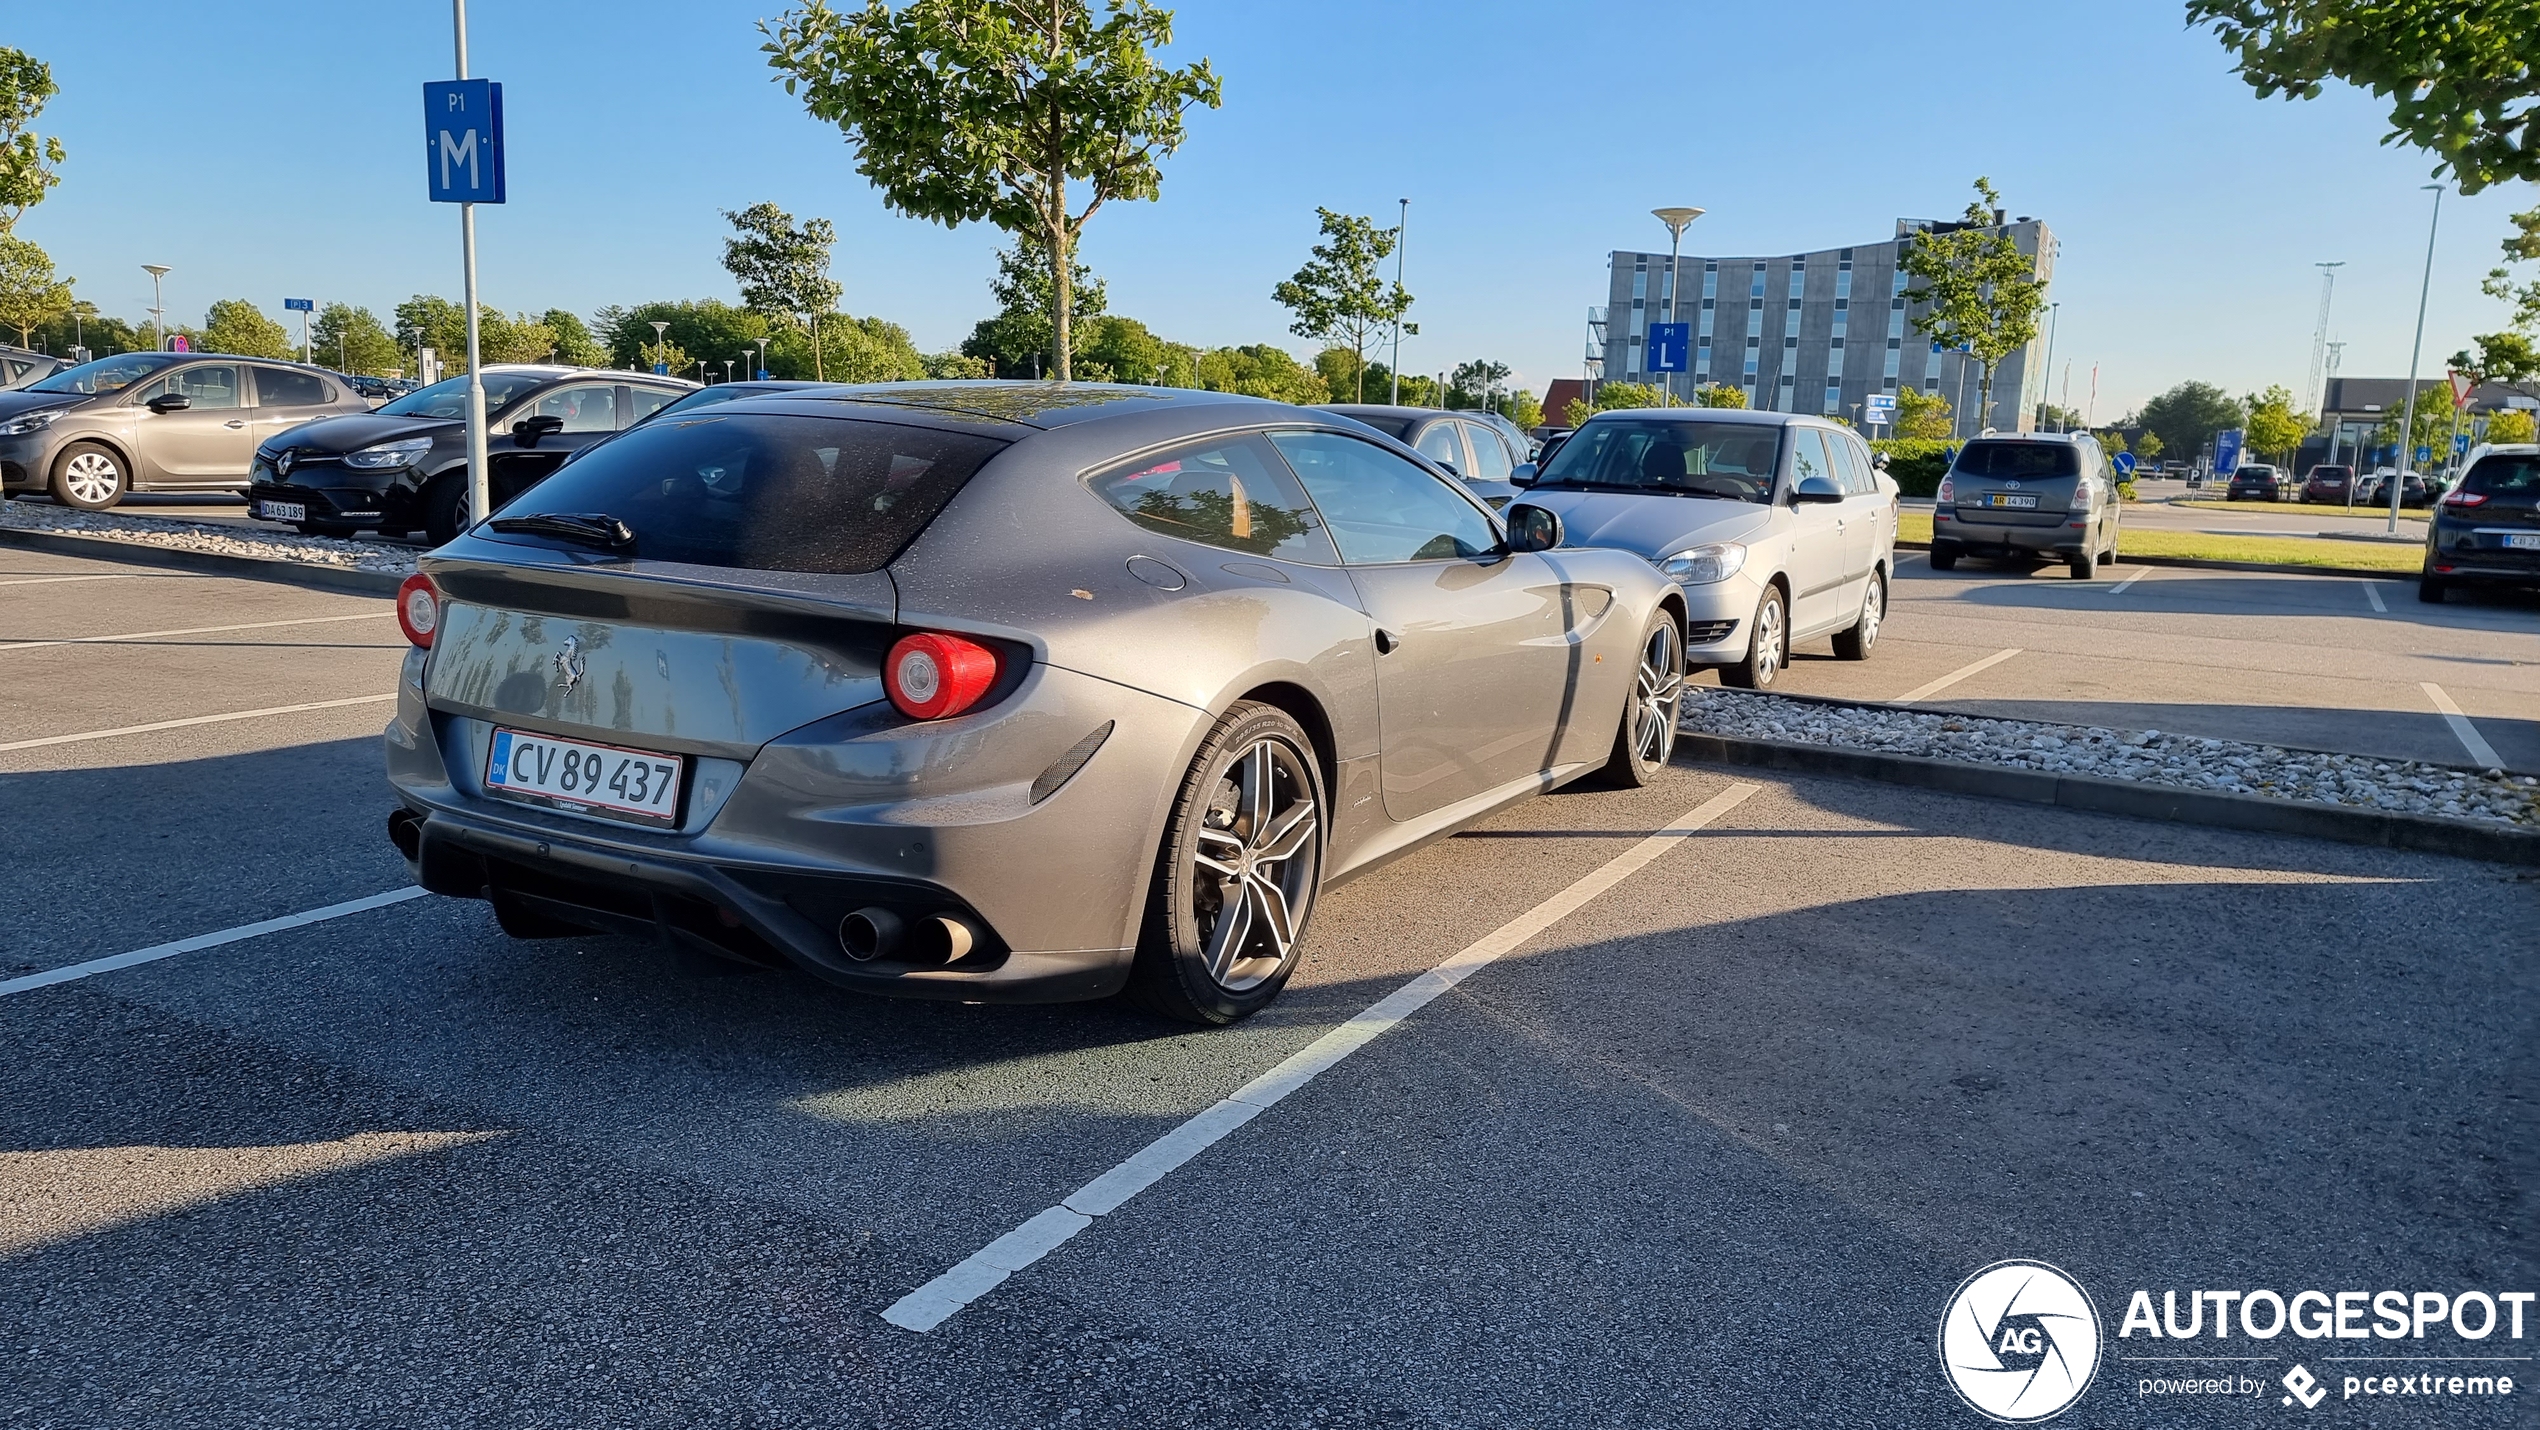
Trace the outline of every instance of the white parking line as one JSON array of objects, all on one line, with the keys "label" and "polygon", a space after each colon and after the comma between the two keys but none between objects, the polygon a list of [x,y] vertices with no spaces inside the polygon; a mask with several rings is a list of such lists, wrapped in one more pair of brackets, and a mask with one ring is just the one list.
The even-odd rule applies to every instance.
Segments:
[{"label": "white parking line", "polygon": [[133,579],[144,574],[156,574],[136,572],[45,576],[0,580],[0,586],[14,586],[123,579]]},{"label": "white parking line", "polygon": [[1972,663],[1913,690],[1891,702],[1899,705],[1917,702],[1941,691],[1961,681],[2022,653],[2022,648],[2009,648]]},{"label": "white parking line", "polygon": [[87,977],[330,920],[416,898],[427,892],[419,887],[409,887],[208,934],[204,934],[0,982],[0,998]]},{"label": "white parking line", "polygon": [[1027,1267],[1206,1149],[1483,967],[1518,948],[1742,803],[1760,787],[1738,783],[1400,988],[1223,1099],[898,1301],[881,1313],[890,1323],[921,1334],[932,1329],[1014,1273]]},{"label": "white parking line", "polygon": [[0,752],[83,742],[162,730],[243,720],[310,711],[393,701],[398,697],[391,693],[194,717],[107,729],[0,743]]},{"label": "white parking line", "polygon": [[2361,583],[2372,610],[2377,613],[2387,613],[2387,607],[2375,581],[2367,580]]},{"label": "white parking line", "polygon": [[2106,594],[2113,596],[2121,594],[2133,585],[2147,577],[2151,573],[2152,567],[2139,567],[2123,580],[2106,589]]},{"label": "white parking line", "polygon": [[2450,697],[2437,684],[2421,682],[2421,688],[2444,718],[2475,764],[2487,769],[2501,769],[2503,763],[2494,750]]},{"label": "white parking line", "polygon": [[0,651],[8,651],[84,644],[126,642],[169,637],[230,632],[391,617],[395,615],[394,609],[335,616],[247,623],[199,628],[174,629],[91,637],[0,643]]}]

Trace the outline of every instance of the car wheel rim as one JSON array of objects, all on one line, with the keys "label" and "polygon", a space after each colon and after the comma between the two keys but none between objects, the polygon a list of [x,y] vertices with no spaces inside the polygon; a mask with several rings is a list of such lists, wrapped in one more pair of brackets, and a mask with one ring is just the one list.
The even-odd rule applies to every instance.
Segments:
[{"label": "car wheel rim", "polygon": [[1770,682],[1779,669],[1782,655],[1782,611],[1778,599],[1768,599],[1762,606],[1758,620],[1754,666],[1758,685]]},{"label": "car wheel rim", "polygon": [[1860,645],[1865,652],[1875,643],[1883,616],[1884,596],[1883,585],[1874,575],[1866,595],[1860,622]]},{"label": "car wheel rim", "polygon": [[1644,647],[1636,677],[1632,746],[1635,758],[1644,766],[1663,765],[1670,757],[1676,733],[1684,680],[1681,653],[1672,624],[1663,624],[1652,631]]},{"label": "car wheel rim", "polygon": [[1264,736],[1224,765],[1203,814],[1193,856],[1192,913],[1209,975],[1223,990],[1240,993],[1262,985],[1288,965],[1311,904],[1319,876],[1322,834],[1314,787],[1302,753],[1284,740]]},{"label": "car wheel rim", "polygon": [[65,467],[65,484],[73,496],[83,502],[101,502],[114,495],[120,484],[120,472],[112,460],[99,453],[85,452],[73,456]]}]

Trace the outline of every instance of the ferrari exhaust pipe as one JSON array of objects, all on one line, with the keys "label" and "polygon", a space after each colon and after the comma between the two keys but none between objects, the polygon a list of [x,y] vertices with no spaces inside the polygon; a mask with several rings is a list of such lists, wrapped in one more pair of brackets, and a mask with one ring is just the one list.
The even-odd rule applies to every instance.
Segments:
[{"label": "ferrari exhaust pipe", "polygon": [[977,946],[976,932],[965,919],[953,914],[937,914],[921,920],[913,931],[909,940],[909,957],[912,962],[931,964],[951,964],[965,957]]},{"label": "ferrari exhaust pipe", "polygon": [[899,915],[885,908],[876,906],[854,911],[843,917],[839,924],[838,935],[842,950],[849,959],[859,962],[894,956],[902,940],[905,925]]}]

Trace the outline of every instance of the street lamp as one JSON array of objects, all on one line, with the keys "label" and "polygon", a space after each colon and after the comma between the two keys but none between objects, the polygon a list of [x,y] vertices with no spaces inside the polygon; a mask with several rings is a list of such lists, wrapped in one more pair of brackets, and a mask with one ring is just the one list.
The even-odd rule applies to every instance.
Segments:
[{"label": "street lamp", "polygon": [[2048,342],[2040,372],[2040,397],[2036,425],[2043,428],[2044,409],[2047,405],[2046,396],[2051,379],[2052,365],[2052,355],[2057,328],[2059,324],[2060,302],[2050,304],[2050,326]]},{"label": "street lamp", "polygon": [[165,338],[163,318],[164,310],[162,283],[163,277],[173,269],[169,265],[143,264],[143,269],[153,277],[154,291],[154,307],[150,310],[154,318],[154,336],[159,350],[165,350]]},{"label": "street lamp", "polygon": [[[732,379],[732,375],[735,365],[735,360],[728,360],[723,363],[726,369],[726,382],[729,383]],[[747,355],[745,352],[737,361],[741,364],[746,365]]]},{"label": "street lamp", "polygon": [[[1394,316],[1391,350],[1389,405],[1400,406],[1400,342],[1403,329],[1401,313],[1397,312]],[[1403,289],[1406,246],[1408,197],[1398,200],[1400,207],[1398,218],[1396,249],[1397,259],[1397,290]]]},{"label": "street lamp", "polygon": [[[1667,291],[1662,304],[1663,321],[1673,323],[1678,291],[1678,264],[1682,233],[1706,211],[1697,207],[1668,207],[1652,210],[1653,215],[1666,225],[1671,235],[1671,252],[1667,280]],[[1672,406],[1675,373],[1670,371],[1666,376],[1664,405]],[[1689,339],[1684,357],[1689,364],[1692,344]]]},{"label": "street lamp", "polygon": [[2428,248],[2410,365],[2405,407],[2400,434],[2400,457],[2390,484],[2390,501],[2386,532],[2395,535],[2405,477],[2414,457],[2415,435],[2413,420],[2418,398],[2418,380],[2423,331],[2439,222],[2440,202],[2445,185],[2439,183],[2421,186],[2435,195],[2429,229]]},{"label": "street lamp", "polygon": [[667,375],[666,329],[670,324],[666,321],[652,321],[650,325],[656,333],[656,358],[655,371]]},{"label": "street lamp", "polygon": [[697,363],[699,374],[699,385],[705,385],[708,381],[708,371],[707,360],[700,359]]},{"label": "street lamp", "polygon": [[763,337],[755,341],[758,354],[758,361],[753,371],[755,377],[760,380],[764,380],[768,374],[765,365],[765,354],[769,340]]}]

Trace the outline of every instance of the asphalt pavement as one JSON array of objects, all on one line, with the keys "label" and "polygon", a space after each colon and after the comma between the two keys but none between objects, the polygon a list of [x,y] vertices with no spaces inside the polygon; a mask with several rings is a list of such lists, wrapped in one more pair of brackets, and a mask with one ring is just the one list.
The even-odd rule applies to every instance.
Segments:
[{"label": "asphalt pavement", "polygon": [[[0,998],[0,1423],[13,1425],[1970,1425],[1932,1350],[1943,1303],[1968,1272],[2008,1256],[2050,1260],[2092,1288],[2111,1337],[2099,1380],[2066,1424],[2244,1424],[2277,1403],[2139,1398],[2145,1344],[2112,1338],[2130,1287],[2529,1286],[2535,971],[2527,952],[2540,886],[2492,865],[1685,765],[1640,792],[1557,792],[1325,895],[1290,992],[1252,1023],[1197,1032],[1112,1003],[1025,1009],[875,1001],[784,973],[721,972],[627,939],[506,940],[482,904],[425,897]],[[0,549],[0,981],[399,888],[375,731],[401,651],[385,600]],[[1365,1008],[1743,785],[1744,799],[923,1336],[882,1321],[883,1309]],[[2081,636],[2110,618],[2058,592],[1998,603],[1930,577],[1864,671],[1915,682],[2011,622]],[[2258,603],[2199,613],[2254,649],[2301,616]],[[2374,1423],[2529,1424],[2527,1396]]]}]

